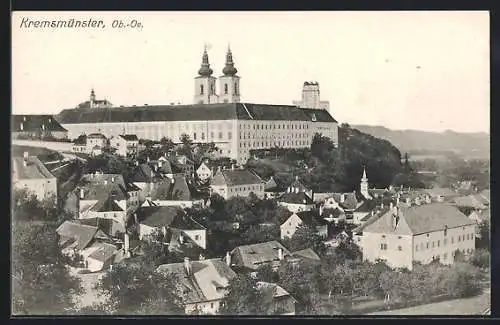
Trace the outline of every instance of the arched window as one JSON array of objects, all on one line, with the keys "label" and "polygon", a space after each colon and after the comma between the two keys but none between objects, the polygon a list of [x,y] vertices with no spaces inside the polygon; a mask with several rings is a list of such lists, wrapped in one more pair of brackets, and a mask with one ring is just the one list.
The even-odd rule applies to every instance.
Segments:
[{"label": "arched window", "polygon": [[234,84],[234,93],[235,95],[239,95],[238,83],[236,81]]},{"label": "arched window", "polygon": [[200,85],[200,95],[203,95],[204,93],[204,86],[202,85]]},{"label": "arched window", "polygon": [[224,94],[226,94],[227,96],[228,92],[228,87],[227,83],[225,84],[224,85]]}]

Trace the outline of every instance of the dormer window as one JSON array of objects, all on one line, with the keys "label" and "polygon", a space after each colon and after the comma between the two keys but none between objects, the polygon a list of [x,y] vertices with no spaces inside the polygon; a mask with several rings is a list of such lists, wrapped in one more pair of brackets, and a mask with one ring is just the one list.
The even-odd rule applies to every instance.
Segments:
[{"label": "dormer window", "polygon": [[312,121],[315,122],[317,121],[316,115],[313,113],[312,117]]}]

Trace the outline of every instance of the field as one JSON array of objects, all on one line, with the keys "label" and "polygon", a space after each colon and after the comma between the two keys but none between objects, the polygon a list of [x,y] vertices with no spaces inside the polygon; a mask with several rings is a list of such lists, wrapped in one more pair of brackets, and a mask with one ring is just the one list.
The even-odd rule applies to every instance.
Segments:
[{"label": "field", "polygon": [[441,302],[412,307],[388,311],[383,311],[366,314],[367,315],[385,315],[389,316],[396,315],[480,315],[491,306],[491,295],[490,290],[486,290],[481,295],[471,298],[450,300]]}]

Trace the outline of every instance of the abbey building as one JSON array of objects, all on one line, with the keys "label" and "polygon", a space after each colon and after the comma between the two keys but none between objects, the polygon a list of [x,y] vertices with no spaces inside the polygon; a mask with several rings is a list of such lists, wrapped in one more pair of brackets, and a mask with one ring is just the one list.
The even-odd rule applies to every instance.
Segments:
[{"label": "abbey building", "polygon": [[313,97],[303,93],[303,102],[292,105],[275,105],[241,102],[240,81],[230,48],[228,48],[222,73],[218,78],[214,77],[214,72],[211,68],[207,51],[203,52],[201,66],[194,80],[194,105],[152,105],[124,107],[116,107],[106,100],[96,100],[93,89],[89,100],[72,109],[65,109],[56,117],[63,127],[68,130],[68,138],[74,139],[83,134],[101,133],[110,139],[125,134],[135,134],[140,139],[160,140],[163,136],[179,144],[182,134],[187,134],[194,143],[207,143],[214,142],[219,149],[219,154],[236,160],[243,164],[250,156],[251,150],[278,148],[306,148],[310,146],[315,133],[319,133],[332,139],[333,143],[338,144],[338,123],[329,113],[324,103],[319,100],[319,85],[315,84]]}]

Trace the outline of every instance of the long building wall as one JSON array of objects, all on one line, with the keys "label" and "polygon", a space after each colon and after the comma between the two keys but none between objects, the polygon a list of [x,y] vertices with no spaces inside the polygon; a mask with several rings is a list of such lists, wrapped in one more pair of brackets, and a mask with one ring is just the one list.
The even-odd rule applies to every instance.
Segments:
[{"label": "long building wall", "polygon": [[233,120],[191,121],[166,121],[132,122],[94,123],[62,124],[68,131],[69,138],[73,139],[82,134],[101,133],[108,137],[116,137],[124,133],[135,134],[141,139],[159,140],[164,137],[168,138],[176,143],[180,143],[181,134],[187,134],[196,143],[205,143],[214,142],[219,149],[219,154],[235,159],[240,162],[245,162],[250,156],[250,150],[276,148],[308,148],[316,131],[332,139],[333,143],[338,144],[337,123],[329,122],[294,121],[274,120]]}]

